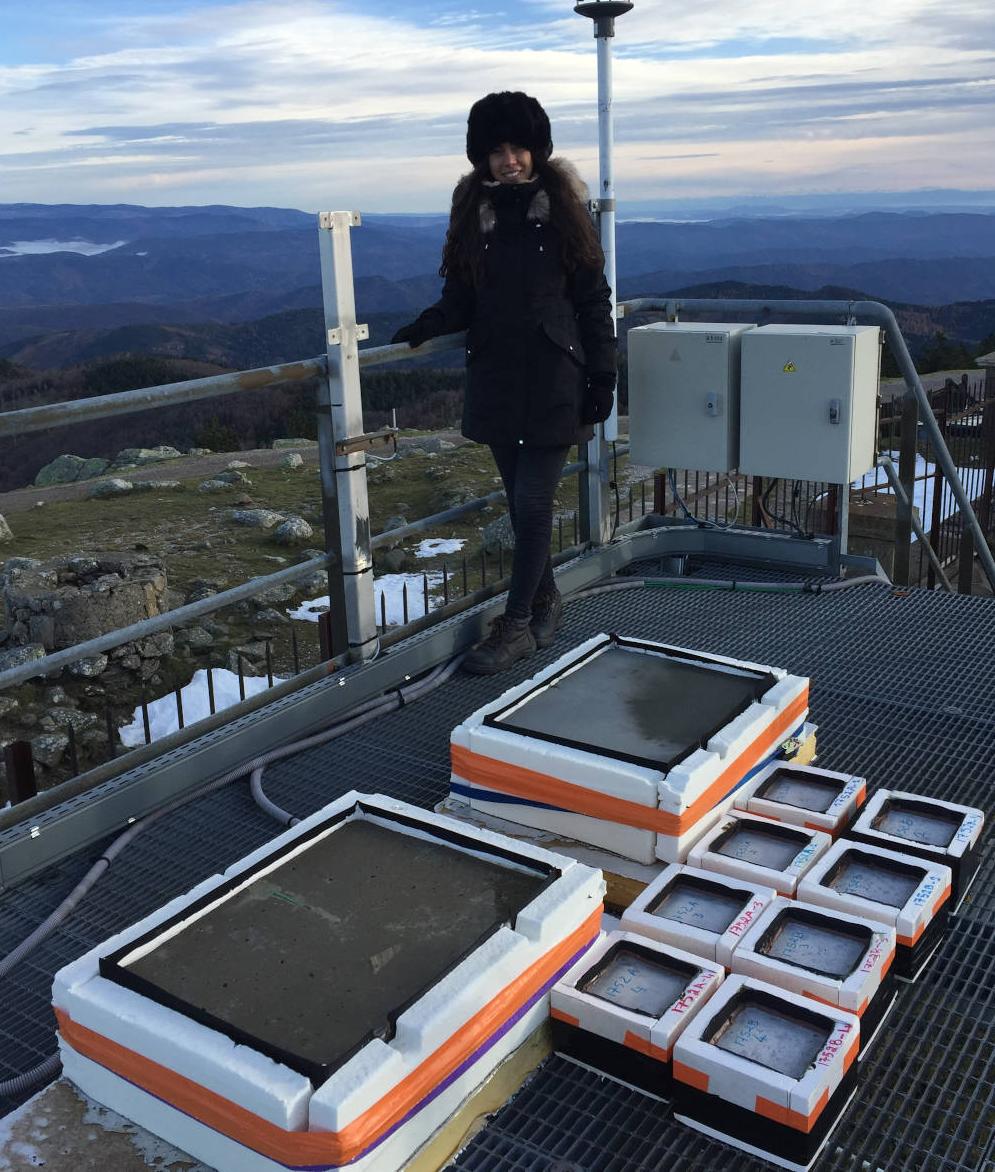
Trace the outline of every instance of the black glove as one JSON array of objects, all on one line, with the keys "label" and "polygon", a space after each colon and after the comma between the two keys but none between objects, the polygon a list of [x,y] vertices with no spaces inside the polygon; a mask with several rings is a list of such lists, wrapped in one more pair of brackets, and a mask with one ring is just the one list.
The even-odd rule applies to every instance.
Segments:
[{"label": "black glove", "polygon": [[396,331],[391,340],[392,345],[407,342],[411,348],[417,348],[431,336],[427,327],[420,318]]},{"label": "black glove", "polygon": [[589,380],[587,389],[581,409],[581,423],[587,425],[603,422],[610,415],[614,402],[614,378],[610,376],[606,378],[594,378]]}]

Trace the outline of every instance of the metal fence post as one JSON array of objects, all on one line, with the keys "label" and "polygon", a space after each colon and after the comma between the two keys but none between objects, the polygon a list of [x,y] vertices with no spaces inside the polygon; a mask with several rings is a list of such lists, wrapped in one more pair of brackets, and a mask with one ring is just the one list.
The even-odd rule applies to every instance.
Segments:
[{"label": "metal fence post", "polygon": [[958,568],[958,584],[957,589],[959,593],[970,595],[973,591],[973,575],[974,549],[973,534],[966,525],[962,527],[959,549]]},{"label": "metal fence post", "polygon": [[918,402],[911,394],[907,393],[902,399],[899,441],[899,477],[907,497],[907,503],[898,498],[896,509],[894,580],[897,585],[911,585],[911,545],[917,448]]},{"label": "metal fence post", "polygon": [[377,633],[373,585],[373,570],[365,454],[343,450],[343,441],[364,432],[357,341],[368,336],[368,327],[356,323],[350,231],[361,223],[358,212],[326,212],[319,215],[319,244],[327,355],[327,379],[319,396],[318,427],[326,548],[337,560],[328,567],[332,653],[337,656],[348,648],[364,659],[375,654]]},{"label": "metal fence post", "polygon": [[30,741],[12,741],[4,747],[4,760],[8,795],[11,805],[16,805],[35,796],[37,792],[37,785],[34,768],[32,747]]}]

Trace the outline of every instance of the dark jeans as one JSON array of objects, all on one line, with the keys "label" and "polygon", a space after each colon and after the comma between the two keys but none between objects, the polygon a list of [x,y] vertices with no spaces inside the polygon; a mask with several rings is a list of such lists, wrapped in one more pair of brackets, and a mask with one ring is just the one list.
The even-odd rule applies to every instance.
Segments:
[{"label": "dark jeans", "polygon": [[528,447],[521,445],[492,445],[491,450],[506,490],[510,516],[515,535],[515,546],[506,613],[512,619],[525,620],[531,618],[533,601],[536,595],[555,588],[550,553],[554,496],[569,449],[565,447]]}]

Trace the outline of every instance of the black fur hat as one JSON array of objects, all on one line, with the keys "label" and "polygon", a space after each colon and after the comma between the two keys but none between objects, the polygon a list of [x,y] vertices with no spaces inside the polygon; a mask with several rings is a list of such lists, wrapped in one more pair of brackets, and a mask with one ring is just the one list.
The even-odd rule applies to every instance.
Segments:
[{"label": "black fur hat", "polygon": [[553,150],[549,119],[539,102],[522,92],[504,91],[487,95],[474,103],[469,112],[467,128],[467,157],[476,166],[484,164],[491,149],[503,142],[509,142],[530,149],[535,161],[546,162]]}]

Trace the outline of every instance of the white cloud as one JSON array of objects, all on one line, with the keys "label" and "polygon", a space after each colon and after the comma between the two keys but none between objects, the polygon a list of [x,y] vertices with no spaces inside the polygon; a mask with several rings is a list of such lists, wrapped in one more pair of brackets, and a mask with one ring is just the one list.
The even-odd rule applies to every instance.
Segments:
[{"label": "white cloud", "polygon": [[[241,3],[121,17],[101,9],[81,27],[79,55],[64,62],[0,66],[0,162],[5,174],[3,199],[61,200],[70,187],[78,197],[163,202],[277,203],[298,206],[359,206],[369,210],[442,209],[461,169],[466,109],[488,89],[523,88],[537,94],[551,112],[557,144],[580,163],[589,179],[596,172],[595,54],[590,27],[559,0],[528,0],[527,49],[519,15],[468,9],[427,23],[419,6],[404,21],[332,0],[303,0],[297,4]],[[995,133],[991,111],[995,90],[995,31],[986,0],[841,0],[830,9],[811,0],[702,0],[695,6],[642,0],[618,24],[615,73],[619,195],[638,196],[743,191],[789,182],[793,191],[829,187],[995,186]]]}]

